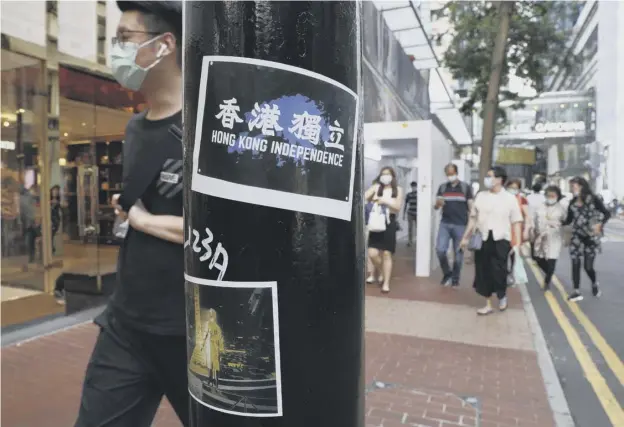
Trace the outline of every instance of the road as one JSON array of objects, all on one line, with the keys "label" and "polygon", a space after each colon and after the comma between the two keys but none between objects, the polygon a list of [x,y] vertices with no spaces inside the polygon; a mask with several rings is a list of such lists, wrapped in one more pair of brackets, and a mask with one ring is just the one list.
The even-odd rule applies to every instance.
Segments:
[{"label": "road", "polygon": [[581,286],[585,299],[577,303],[569,303],[565,298],[572,286],[570,261],[566,250],[558,262],[553,289],[546,294],[539,288],[542,278],[541,273],[532,264],[529,269],[530,277],[529,292],[550,351],[573,417],[577,427],[620,427],[624,425],[624,318],[624,221],[618,219],[610,221],[606,229],[602,253],[597,258],[596,269],[603,293],[600,298],[592,298],[589,278],[582,272]]}]

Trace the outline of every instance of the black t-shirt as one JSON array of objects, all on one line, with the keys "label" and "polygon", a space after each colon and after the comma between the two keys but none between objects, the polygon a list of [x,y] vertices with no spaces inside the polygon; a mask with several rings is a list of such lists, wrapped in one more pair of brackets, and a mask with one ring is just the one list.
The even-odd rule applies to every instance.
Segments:
[{"label": "black t-shirt", "polygon": [[[172,243],[130,228],[120,249],[118,263],[118,285],[109,306],[116,317],[138,329],[161,335],[185,334],[184,250],[182,244]],[[123,189],[119,202],[126,212],[140,199],[148,211],[155,215],[183,216],[182,168],[183,150],[180,141],[169,133],[169,127],[174,124],[181,128],[181,112],[162,120],[152,121],[145,118],[145,112],[132,117],[127,126],[124,147]]]}]

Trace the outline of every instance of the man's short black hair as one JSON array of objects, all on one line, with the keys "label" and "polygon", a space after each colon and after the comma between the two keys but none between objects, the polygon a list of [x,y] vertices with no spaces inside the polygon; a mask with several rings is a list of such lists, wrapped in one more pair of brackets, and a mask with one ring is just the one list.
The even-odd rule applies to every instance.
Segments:
[{"label": "man's short black hair", "polygon": [[179,66],[181,66],[182,60],[182,1],[124,1],[120,0],[116,2],[121,12],[132,11],[136,11],[140,13],[146,30],[152,33],[163,34],[169,32],[175,36],[176,42],[176,59]]},{"label": "man's short black hair", "polygon": [[507,181],[508,177],[506,170],[503,167],[499,166],[495,166],[490,168],[490,172],[491,170],[496,178],[501,178],[502,184],[503,185],[505,185]]},{"label": "man's short black hair", "polygon": [[417,182],[416,181],[412,181],[410,184],[410,186],[417,186]]},{"label": "man's short black hair", "polygon": [[536,182],[532,187],[532,191],[535,193],[539,193],[542,189],[542,184],[540,182]]},{"label": "man's short black hair", "polygon": [[457,165],[453,163],[450,163],[446,165],[444,169],[445,173],[450,167],[456,173],[458,173],[458,169]]}]

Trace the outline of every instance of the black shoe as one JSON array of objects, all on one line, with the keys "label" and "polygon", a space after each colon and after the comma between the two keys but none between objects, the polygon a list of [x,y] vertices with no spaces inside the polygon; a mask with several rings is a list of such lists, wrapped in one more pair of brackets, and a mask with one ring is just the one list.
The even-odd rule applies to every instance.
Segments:
[{"label": "black shoe", "polygon": [[442,279],[440,284],[443,286],[447,286],[451,285],[452,274],[448,274],[446,275],[444,275]]},{"label": "black shoe", "polygon": [[451,286],[454,289],[458,289],[459,287],[459,282],[457,281],[452,281]]},{"label": "black shoe", "polygon": [[579,291],[575,290],[568,296],[568,301],[576,302],[584,300],[582,295]]},{"label": "black shoe", "polygon": [[546,283],[544,283],[543,290],[544,291],[549,291],[550,289],[550,282]]},{"label": "black shoe", "polygon": [[601,295],[601,291],[598,283],[596,283],[592,285],[592,295],[595,297],[600,297]]}]

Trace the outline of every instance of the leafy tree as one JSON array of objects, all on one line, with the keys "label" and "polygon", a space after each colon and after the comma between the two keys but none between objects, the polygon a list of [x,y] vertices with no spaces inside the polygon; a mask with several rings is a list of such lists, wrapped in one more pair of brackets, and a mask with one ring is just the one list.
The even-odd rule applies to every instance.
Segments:
[{"label": "leafy tree", "polygon": [[472,82],[472,88],[461,108],[463,114],[472,114],[475,104],[480,103],[483,107],[481,114],[483,118],[482,147],[479,173],[481,183],[491,164],[496,124],[505,123],[505,112],[499,108],[499,102],[507,100],[515,101],[515,107],[523,106],[519,94],[506,89],[499,89],[508,85],[510,76],[515,75],[523,79],[539,93],[543,91],[546,79],[556,67],[570,67],[576,60],[567,52],[566,45],[569,35],[565,23],[580,10],[579,2],[573,1],[451,1],[435,12],[437,18],[447,18],[450,32],[436,36],[439,44],[446,35],[451,37],[443,58],[444,64],[451,72],[454,78]]},{"label": "leafy tree", "polygon": [[[506,87],[512,74],[526,80],[538,93],[543,91],[546,79],[556,67],[572,67],[577,59],[567,54],[566,43],[569,38],[570,29],[566,30],[563,21],[578,13],[581,3],[577,1],[515,1],[512,8],[505,55],[506,60],[502,62],[501,79],[501,87]],[[497,33],[499,29],[498,2],[470,1],[450,1],[434,12],[439,17],[447,18],[451,28],[447,33],[436,35],[436,42],[441,43],[444,37],[450,37],[450,42],[443,56],[444,66],[450,70],[454,78],[472,82],[473,86],[461,108],[463,114],[471,114],[476,103],[485,103],[491,72],[492,56]],[[508,100],[521,102],[518,93],[502,89],[499,93],[499,101]],[[504,112],[499,111],[499,117],[504,118]]]}]

